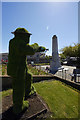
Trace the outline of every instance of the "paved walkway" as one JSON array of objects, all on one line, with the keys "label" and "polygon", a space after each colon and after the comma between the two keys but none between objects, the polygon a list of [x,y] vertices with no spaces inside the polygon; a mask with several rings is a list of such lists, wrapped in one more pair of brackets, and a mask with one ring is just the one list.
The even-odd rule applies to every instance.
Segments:
[{"label": "paved walkway", "polygon": [[[68,66],[64,65],[61,67],[65,69],[61,70],[63,69],[58,70],[55,74],[55,76],[57,76],[63,79],[65,79],[71,81],[72,77],[71,74],[73,74],[73,70],[77,68],[73,66]],[[47,67],[50,68],[50,65],[44,65],[42,66],[36,66],[37,69],[41,69],[41,70],[45,71]],[[76,82],[80,83],[80,76],[78,77],[77,75],[76,80]],[[73,80],[74,82],[74,79]]]},{"label": "paved walkway", "polygon": [[[62,70],[58,70],[58,72],[56,72],[55,76],[57,76],[63,79],[65,79],[71,81],[72,80],[72,76],[71,75],[73,74],[73,70],[77,68],[76,67],[70,66],[63,66],[64,69]],[[76,76],[76,82],[80,83],[80,75],[78,76]],[[74,82],[74,77],[73,80]]]}]

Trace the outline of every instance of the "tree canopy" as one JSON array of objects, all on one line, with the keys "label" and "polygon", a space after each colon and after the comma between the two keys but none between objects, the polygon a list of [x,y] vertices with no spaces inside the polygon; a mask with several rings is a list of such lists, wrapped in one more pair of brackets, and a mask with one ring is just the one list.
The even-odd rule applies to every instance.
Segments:
[{"label": "tree canopy", "polygon": [[35,48],[33,49],[38,49],[37,52],[43,52],[47,49],[43,46],[40,46],[36,43],[32,44],[31,47]]},{"label": "tree canopy", "polygon": [[80,44],[74,44],[74,46],[69,45],[71,46],[67,46],[63,48],[59,51],[63,52],[61,54],[60,53],[61,57],[66,58],[67,56],[72,57],[80,57]]}]

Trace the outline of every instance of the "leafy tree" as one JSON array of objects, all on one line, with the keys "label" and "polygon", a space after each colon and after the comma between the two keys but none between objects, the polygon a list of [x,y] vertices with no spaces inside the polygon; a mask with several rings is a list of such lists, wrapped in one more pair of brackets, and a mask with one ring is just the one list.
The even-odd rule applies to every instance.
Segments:
[{"label": "leafy tree", "polygon": [[69,45],[71,46],[67,46],[63,48],[59,51],[63,52],[59,55],[61,55],[61,58],[66,58],[67,56],[72,57],[80,57],[80,44],[74,44],[74,46]]},{"label": "leafy tree", "polygon": [[40,46],[36,43],[32,44],[31,47],[33,47],[34,50],[38,50],[35,52],[43,52],[47,49],[43,46]]}]

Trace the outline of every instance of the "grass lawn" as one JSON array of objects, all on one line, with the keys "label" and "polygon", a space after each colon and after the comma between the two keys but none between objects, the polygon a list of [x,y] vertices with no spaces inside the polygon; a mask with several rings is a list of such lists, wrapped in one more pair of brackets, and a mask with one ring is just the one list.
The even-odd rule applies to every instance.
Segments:
[{"label": "grass lawn", "polygon": [[[47,81],[36,83],[34,83],[34,85],[38,94],[42,97],[48,106],[50,110],[53,114],[52,113],[51,118],[76,118],[74,119],[78,118],[78,110],[79,106],[78,102],[78,98],[80,94],[78,92],[71,88],[66,85],[62,84],[62,82],[58,81],[54,80],[56,81]],[[7,95],[12,94],[12,89],[5,91],[2,92],[2,97],[6,96]]]},{"label": "grass lawn", "polygon": [[2,92],[0,93],[2,93],[2,97],[3,97],[7,96],[13,93],[11,92],[14,90],[10,89],[9,90],[5,90]]},{"label": "grass lawn", "polygon": [[[48,106],[50,110],[53,114],[52,114],[51,118],[76,118],[74,119],[78,118],[78,113],[79,111],[80,112],[79,110],[78,112],[79,107],[79,99],[80,93],[79,93],[73,89],[68,86],[64,84],[61,83],[63,82],[58,81],[54,80],[56,81],[47,81],[36,83],[34,83],[34,85],[36,89],[36,90],[41,97],[42,95],[42,97]],[[37,68],[30,66],[28,66],[29,71],[33,74],[35,75],[35,74],[39,75],[40,74],[48,74],[44,72],[39,70],[39,71],[35,69]],[[3,97],[7,95],[12,94],[12,89],[8,90],[2,92],[2,97]],[[4,64],[2,67],[2,73],[5,74],[6,72],[5,73],[6,69],[6,67]],[[1,65],[0,68],[1,70]]]},{"label": "grass lawn", "polygon": [[50,63],[36,63],[38,64],[34,64],[37,65],[50,65]]},{"label": "grass lawn", "polygon": [[6,75],[7,73],[7,65],[6,64],[2,64],[2,66],[0,63],[0,75]]},{"label": "grass lawn", "polygon": [[42,97],[47,104],[51,112],[53,112],[52,116],[50,117],[55,118],[78,118],[78,107],[79,109],[78,100],[79,93],[66,85],[66,87],[63,83],[62,85],[62,82],[58,81],[54,80],[56,81],[47,81],[36,83],[34,85],[39,95],[42,96]]}]

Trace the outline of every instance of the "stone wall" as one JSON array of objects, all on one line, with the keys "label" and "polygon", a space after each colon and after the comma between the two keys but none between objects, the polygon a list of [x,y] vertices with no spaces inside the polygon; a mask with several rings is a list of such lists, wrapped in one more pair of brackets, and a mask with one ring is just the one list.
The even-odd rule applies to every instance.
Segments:
[{"label": "stone wall", "polygon": [[[63,79],[60,78],[51,74],[52,75],[33,75],[33,82],[39,82],[45,80],[52,80],[50,79],[54,80],[58,80],[76,89],[80,91],[80,84],[72,82],[73,81],[70,81]],[[7,76],[0,76],[0,83],[3,83],[1,84],[0,84],[0,88],[2,88],[2,90],[9,88],[12,88],[12,78],[10,76],[6,75]],[[1,91],[1,90],[0,89],[0,91]]]},{"label": "stone wall", "polygon": [[[1,85],[0,83],[0,88],[2,88],[2,90],[9,88],[12,88],[12,78],[10,76],[6,75],[2,76],[0,76],[0,81]],[[49,75],[33,75],[33,82],[39,82],[40,81],[53,79],[53,76]],[[0,89],[0,91],[1,91],[1,90]]]}]

